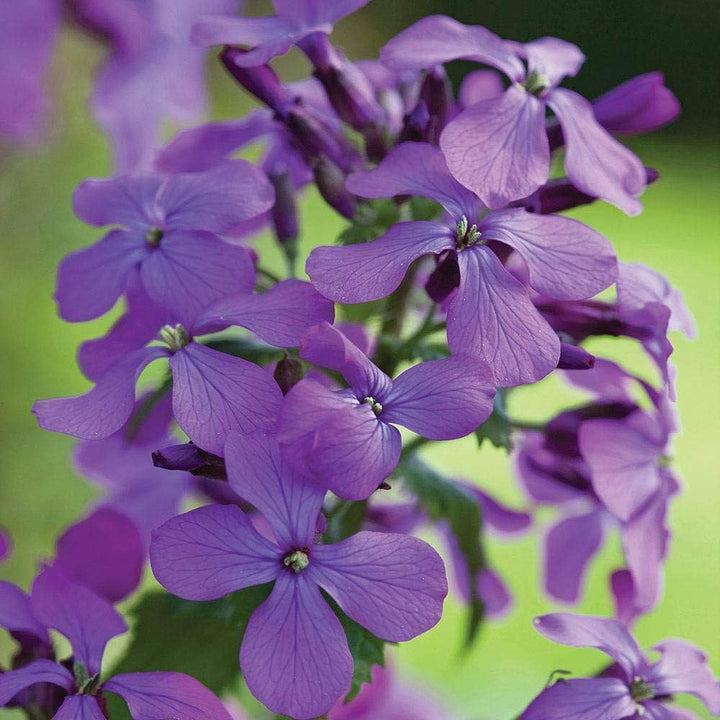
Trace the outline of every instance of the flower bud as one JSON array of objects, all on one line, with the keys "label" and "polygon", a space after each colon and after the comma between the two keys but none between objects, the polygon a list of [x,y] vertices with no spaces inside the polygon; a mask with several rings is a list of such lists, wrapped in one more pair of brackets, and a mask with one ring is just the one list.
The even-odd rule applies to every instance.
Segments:
[{"label": "flower bud", "polygon": [[297,359],[286,354],[277,364],[273,376],[282,392],[284,396],[299,382],[303,379],[304,373],[302,363]]},{"label": "flower bud", "polygon": [[228,479],[223,458],[203,450],[191,442],[189,443],[170,446],[152,452],[153,466],[164,469],[190,472],[192,475],[224,480]]},{"label": "flower bud", "polygon": [[319,191],[325,201],[339,213],[348,219],[352,220],[356,214],[357,206],[356,198],[345,187],[346,176],[335,163],[326,157],[320,157],[313,164],[314,178]]}]

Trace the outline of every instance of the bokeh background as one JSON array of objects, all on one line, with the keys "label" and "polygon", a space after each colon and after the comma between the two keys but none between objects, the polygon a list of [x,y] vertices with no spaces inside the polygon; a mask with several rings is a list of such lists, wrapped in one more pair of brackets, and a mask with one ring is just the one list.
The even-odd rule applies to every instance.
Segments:
[{"label": "bokeh background", "polygon": [[[643,215],[632,219],[602,204],[577,210],[573,215],[597,228],[613,241],[622,260],[649,263],[681,288],[700,329],[696,342],[673,336],[682,429],[673,452],[674,465],[684,481],[684,493],[672,504],[671,521],[674,531],[662,605],[637,625],[637,636],[646,647],[668,636],[684,637],[706,648],[716,673],[720,673],[720,273],[720,156],[717,130],[720,125],[719,47],[720,5],[714,0],[544,0],[486,0],[377,0],[339,25],[335,37],[352,58],[374,57],[387,38],[428,13],[448,13],[465,22],[485,25],[503,36],[523,41],[552,34],[579,44],[589,59],[578,77],[565,84],[592,98],[635,74],[662,69],[685,110],[674,126],[629,143],[648,165],[659,170],[662,180],[647,190]],[[55,104],[43,143],[29,150],[0,146],[0,284],[1,302],[0,525],[9,529],[15,540],[14,554],[0,569],[0,576],[27,587],[41,558],[50,556],[57,534],[80,515],[98,493],[73,472],[69,460],[73,440],[38,430],[29,409],[35,399],[82,392],[89,387],[73,362],[78,343],[105,331],[112,317],[77,326],[59,321],[52,298],[56,265],[66,253],[94,242],[98,233],[79,222],[71,212],[71,192],[82,179],[111,173],[109,146],[88,112],[87,98],[104,50],[99,44],[66,28],[60,37],[48,84]],[[551,672],[561,667],[579,674],[597,672],[603,661],[600,654],[555,646],[533,632],[532,616],[555,609],[539,591],[539,539],[546,518],[541,515],[533,533],[511,544],[492,540],[488,552],[515,592],[516,606],[508,619],[486,625],[471,653],[460,653],[462,610],[450,600],[440,626],[418,639],[391,652],[401,673],[445,701],[449,716],[465,720],[511,720],[544,685]],[[444,444],[427,456],[446,473],[471,480],[518,507],[522,502],[505,453],[467,440]],[[554,377],[514,394],[511,413],[526,419],[544,419],[574,398]],[[615,538],[593,563],[580,613],[611,614],[606,576],[621,562],[619,544]],[[343,224],[311,193],[303,206],[303,248],[332,243]],[[248,98],[209,59],[214,118],[236,117],[251,108]],[[653,369],[631,342],[605,340],[590,346],[654,380]],[[298,53],[277,61],[279,72],[289,80],[305,76],[308,67]],[[5,636],[0,637],[0,664],[6,660],[12,647]],[[267,2],[247,1],[251,14],[267,13]],[[458,62],[449,69],[456,82],[468,68]],[[710,717],[691,699],[682,702],[703,718]],[[273,254],[270,238],[260,238],[258,247]],[[17,712],[0,709],[0,719],[20,717]],[[122,651],[122,640],[111,648],[116,655]]]}]

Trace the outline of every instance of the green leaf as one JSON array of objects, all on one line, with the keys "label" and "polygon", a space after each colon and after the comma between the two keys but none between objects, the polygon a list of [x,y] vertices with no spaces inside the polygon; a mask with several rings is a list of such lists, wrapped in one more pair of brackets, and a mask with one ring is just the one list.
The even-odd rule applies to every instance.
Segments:
[{"label": "green leaf", "polygon": [[248,337],[249,338],[220,339],[210,341],[204,344],[210,348],[224,353],[239,357],[254,363],[261,363],[280,359],[283,355],[283,350],[277,348]]},{"label": "green leaf", "polygon": [[411,214],[413,220],[420,220],[429,221],[437,219],[443,210],[442,206],[435,201],[417,196],[413,196],[409,202]]},{"label": "green leaf", "polygon": [[359,207],[354,222],[343,231],[338,238],[338,243],[344,245],[364,243],[378,238],[400,219],[400,207],[391,199],[365,200]]},{"label": "green leaf", "polygon": [[468,648],[475,639],[484,615],[484,606],[477,592],[477,576],[486,567],[482,542],[482,517],[479,505],[462,486],[444,477],[415,456],[410,455],[407,459],[403,459],[398,467],[399,474],[404,479],[406,489],[414,495],[431,520],[435,522],[446,522],[465,561],[469,573],[471,597],[465,643]]},{"label": "green leaf", "polygon": [[[197,679],[218,695],[233,687],[240,676],[238,661],[240,645],[251,614],[269,595],[272,583],[242,590],[215,601],[205,602],[193,602],[180,599],[163,591],[157,591],[144,595],[129,613],[133,619],[133,637],[125,655],[114,668],[111,674],[130,672],[169,671],[185,673]],[[126,720],[130,717],[123,701],[113,696],[108,696],[112,720]]]},{"label": "green leaf", "polygon": [[327,528],[324,534],[324,541],[328,543],[336,543],[362,530],[367,511],[367,500],[361,501],[339,500],[331,510],[326,514],[327,520]]},{"label": "green leaf", "polygon": [[505,397],[503,392],[499,390],[495,398],[494,408],[492,413],[488,419],[475,430],[475,434],[479,448],[487,438],[493,445],[498,448],[503,448],[509,452],[513,449],[512,426],[506,414],[505,407]]}]

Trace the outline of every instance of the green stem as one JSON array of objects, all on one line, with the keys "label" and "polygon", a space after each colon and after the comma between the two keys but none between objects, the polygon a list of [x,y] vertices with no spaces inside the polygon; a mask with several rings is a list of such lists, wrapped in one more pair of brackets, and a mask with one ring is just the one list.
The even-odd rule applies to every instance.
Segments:
[{"label": "green stem", "polygon": [[271,271],[261,266],[256,266],[256,272],[257,274],[264,277],[274,283],[277,283],[281,281],[281,278]]},{"label": "green stem", "polygon": [[513,420],[508,420],[509,425],[514,429],[520,430],[537,431],[543,431],[546,427],[546,423],[531,422],[527,421]]},{"label": "green stem", "polygon": [[401,459],[405,459],[410,455],[414,453],[420,448],[428,444],[433,441],[426,438],[418,436],[407,443],[403,447],[401,453]]}]

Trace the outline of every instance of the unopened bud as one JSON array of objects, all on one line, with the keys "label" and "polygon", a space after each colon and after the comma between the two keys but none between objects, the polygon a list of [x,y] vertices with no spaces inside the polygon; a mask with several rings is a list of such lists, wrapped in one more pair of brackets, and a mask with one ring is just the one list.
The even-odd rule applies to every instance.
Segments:
[{"label": "unopened bud", "polygon": [[203,450],[191,442],[167,447],[152,452],[153,466],[164,469],[190,472],[192,475],[222,480],[227,480],[227,474],[224,459],[218,456]]},{"label": "unopened bud", "polygon": [[290,390],[299,382],[303,379],[304,373],[302,363],[297,359],[286,354],[277,364],[273,376],[282,391],[283,395],[287,395]]},{"label": "unopened bud", "polygon": [[443,302],[459,284],[460,280],[460,272],[456,253],[450,252],[439,262],[431,274],[425,285],[425,289],[431,299],[437,303]]},{"label": "unopened bud", "polygon": [[339,213],[351,221],[355,216],[357,208],[357,199],[345,188],[346,175],[336,164],[326,157],[321,157],[313,163],[314,178],[318,189],[325,201]]},{"label": "unopened bud", "polygon": [[560,356],[557,367],[560,369],[579,370],[591,369],[595,363],[595,357],[581,347],[563,342],[562,341]]}]

